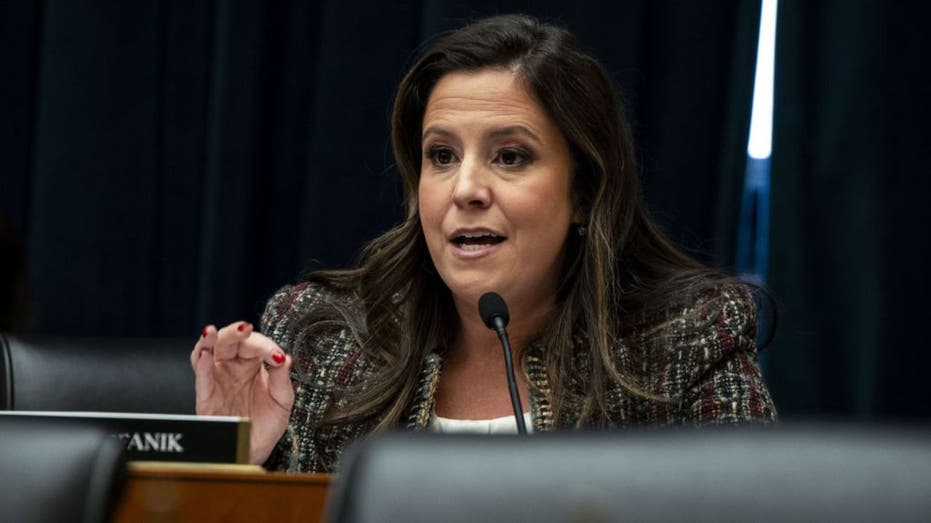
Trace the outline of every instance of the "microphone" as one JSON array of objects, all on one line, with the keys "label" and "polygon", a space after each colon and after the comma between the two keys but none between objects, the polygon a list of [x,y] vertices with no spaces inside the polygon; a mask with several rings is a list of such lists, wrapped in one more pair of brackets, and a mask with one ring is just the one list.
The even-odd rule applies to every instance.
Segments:
[{"label": "microphone", "polygon": [[509,315],[506,303],[500,295],[494,292],[487,292],[480,297],[478,304],[479,313],[486,326],[496,332],[503,348],[510,397],[519,434],[526,435],[526,429],[519,395],[514,374],[510,344],[506,330],[509,320]]}]

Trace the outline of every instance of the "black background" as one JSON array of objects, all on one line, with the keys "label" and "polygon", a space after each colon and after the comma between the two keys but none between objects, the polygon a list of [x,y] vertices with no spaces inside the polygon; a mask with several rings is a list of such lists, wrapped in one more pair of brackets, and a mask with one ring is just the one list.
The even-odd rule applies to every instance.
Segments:
[{"label": "black background", "polygon": [[[3,257],[4,289],[22,279],[28,290],[27,303],[5,304],[10,329],[73,336],[197,336],[203,324],[256,319],[267,296],[308,269],[351,265],[362,244],[401,219],[400,191],[388,144],[388,114],[395,85],[429,37],[481,15],[524,11],[568,27],[607,66],[627,103],[642,160],[645,193],[652,212],[678,242],[705,261],[728,269],[733,261],[748,128],[759,5],[754,2],[617,1],[613,2],[313,2],[177,1],[93,2],[47,0],[0,2],[0,213],[7,222]],[[923,26],[929,8],[864,2],[782,0],[778,28],[770,280],[783,314],[777,338],[765,353],[767,375],[782,415],[931,416],[923,375],[929,366],[927,153],[928,91],[922,69],[929,47]]]}]

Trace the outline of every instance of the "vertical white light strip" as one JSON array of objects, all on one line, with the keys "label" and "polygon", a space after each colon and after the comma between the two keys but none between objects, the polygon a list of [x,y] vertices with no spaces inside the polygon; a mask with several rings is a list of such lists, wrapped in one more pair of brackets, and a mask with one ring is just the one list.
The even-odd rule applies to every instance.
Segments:
[{"label": "vertical white light strip", "polygon": [[777,0],[762,0],[760,4],[760,23],[757,48],[757,60],[754,81],[750,128],[747,147],[747,158],[738,229],[735,269],[741,278],[759,285],[765,284],[768,272],[769,250],[770,174],[772,146],[773,105],[777,4]]},{"label": "vertical white light strip", "polygon": [[764,159],[771,156],[772,142],[773,99],[777,1],[778,0],[762,0],[760,26],[751,118],[751,122],[748,145],[748,155],[755,159]]}]

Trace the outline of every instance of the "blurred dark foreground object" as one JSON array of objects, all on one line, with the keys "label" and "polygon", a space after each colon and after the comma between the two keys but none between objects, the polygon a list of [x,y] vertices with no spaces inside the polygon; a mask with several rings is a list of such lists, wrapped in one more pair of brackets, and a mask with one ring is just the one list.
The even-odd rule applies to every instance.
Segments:
[{"label": "blurred dark foreground object", "polygon": [[194,377],[188,360],[193,345],[190,340],[168,339],[127,339],[71,338],[44,336],[17,336],[0,333],[0,410],[85,411],[194,414]]},{"label": "blurred dark foreground object", "polygon": [[77,521],[91,523],[107,521],[121,490],[124,479],[125,465],[122,456],[122,445],[100,428],[80,424],[14,420],[0,417],[0,512],[2,520],[21,523]]},{"label": "blurred dark foreground object", "polygon": [[780,426],[676,430],[638,430],[615,433],[543,434],[527,438],[512,436],[449,436],[425,434],[393,434],[363,443],[348,455],[330,501],[329,520],[338,522],[485,521],[569,522],[578,521],[885,521],[926,521],[931,514],[931,431],[926,428],[889,428],[854,426]]}]

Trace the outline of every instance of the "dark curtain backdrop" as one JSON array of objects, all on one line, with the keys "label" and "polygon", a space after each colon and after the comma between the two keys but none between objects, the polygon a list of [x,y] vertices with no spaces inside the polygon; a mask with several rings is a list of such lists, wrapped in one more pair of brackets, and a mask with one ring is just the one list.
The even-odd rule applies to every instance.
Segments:
[{"label": "dark curtain backdrop", "polygon": [[268,295],[308,269],[345,266],[353,262],[362,244],[401,219],[400,191],[389,148],[388,117],[394,86],[430,36],[476,17],[503,12],[528,12],[565,25],[606,64],[628,102],[644,165],[646,195],[658,218],[682,244],[710,262],[731,263],[749,112],[758,10],[757,2],[659,2],[630,0],[610,2],[435,2],[173,1],[94,2],[28,1],[0,3],[2,38],[2,186],[0,207],[25,245],[31,331],[69,335],[196,336],[204,323],[257,318]]},{"label": "dark curtain backdrop", "polygon": [[931,44],[928,27],[931,11],[927,3],[906,3],[782,0],[779,5],[772,189],[772,247],[770,283],[782,306],[782,327],[768,353],[768,379],[783,414],[906,418],[931,416],[931,396],[926,385],[931,364],[928,329],[931,324],[928,301],[931,209],[928,152],[931,116],[931,93],[926,72]]},{"label": "dark curtain backdrop", "polygon": [[[727,267],[732,262],[743,171],[759,4],[755,2],[468,2],[194,2],[145,1],[100,3],[26,0],[0,3],[0,185],[3,287],[18,298],[28,291],[29,307],[4,305],[0,319],[46,334],[119,336],[195,336],[204,323],[256,318],[269,294],[309,269],[350,265],[364,242],[401,219],[400,194],[388,143],[388,116],[393,87],[429,37],[474,17],[503,12],[529,12],[566,25],[605,63],[627,101],[641,156],[646,197],[657,218],[680,243],[706,261]],[[780,3],[772,191],[770,282],[781,311],[780,329],[765,354],[767,376],[782,415],[930,417],[931,401],[922,378],[931,366],[928,343],[929,185],[926,155],[930,94],[924,73],[929,7],[870,2],[784,0]]]}]

